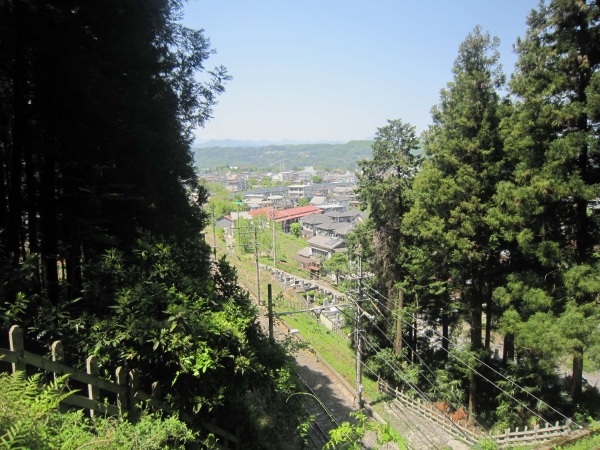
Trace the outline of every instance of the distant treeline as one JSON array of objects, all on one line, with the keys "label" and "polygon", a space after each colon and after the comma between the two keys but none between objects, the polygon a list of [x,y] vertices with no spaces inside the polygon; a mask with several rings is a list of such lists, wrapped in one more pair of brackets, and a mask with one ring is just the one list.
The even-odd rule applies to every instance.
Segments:
[{"label": "distant treeline", "polygon": [[197,148],[193,149],[197,168],[201,169],[227,165],[236,167],[261,169],[266,168],[280,169],[282,163],[284,170],[302,169],[306,166],[314,166],[319,169],[353,169],[358,167],[356,161],[363,159],[372,159],[372,146],[373,141],[361,140],[359,141],[350,141],[345,144],[314,144],[292,145],[273,145],[262,147],[217,147]]}]

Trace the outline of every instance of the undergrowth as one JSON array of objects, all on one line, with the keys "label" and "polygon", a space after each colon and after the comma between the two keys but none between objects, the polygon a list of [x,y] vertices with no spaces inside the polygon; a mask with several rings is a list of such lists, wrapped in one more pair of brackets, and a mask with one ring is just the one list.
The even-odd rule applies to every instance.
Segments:
[{"label": "undergrowth", "polygon": [[63,394],[57,388],[59,384],[47,385],[40,385],[40,375],[25,378],[23,371],[10,375],[4,373],[0,374],[0,448],[42,450],[48,449],[75,450],[84,448],[105,449],[147,449],[184,448],[184,443],[194,441],[196,436],[185,424],[175,417],[163,417],[159,414],[142,411],[140,419],[135,425],[122,418],[106,417],[97,417],[93,422],[85,417],[83,411],[70,411],[64,414],[58,412],[59,402],[71,394]]}]

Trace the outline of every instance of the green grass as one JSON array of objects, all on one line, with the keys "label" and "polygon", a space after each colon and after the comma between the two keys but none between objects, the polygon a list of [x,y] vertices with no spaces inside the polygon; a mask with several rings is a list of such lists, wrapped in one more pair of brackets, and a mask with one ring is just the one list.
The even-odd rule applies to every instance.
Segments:
[{"label": "green grass", "polygon": [[277,241],[278,251],[283,252],[286,256],[289,262],[292,256],[302,249],[308,245],[306,240],[301,237],[296,237],[290,234],[278,232],[276,237]]},{"label": "green grass", "polygon": [[[318,323],[312,313],[301,313],[284,317],[285,321],[293,328],[298,329],[303,338],[353,387],[355,383],[356,371],[356,361],[354,357],[354,351],[350,348],[349,343],[340,336]],[[250,254],[227,258],[237,269],[240,280],[256,294],[256,272],[254,256]],[[377,382],[368,378],[364,373],[363,378],[364,395],[367,400],[372,401],[381,397],[377,390]],[[301,308],[301,302],[289,299],[282,301],[276,302],[274,308],[276,312],[288,311]],[[261,270],[261,299],[266,303],[267,293],[267,286],[270,281],[270,275]],[[283,292],[278,283],[272,283],[274,297]],[[219,241],[218,254],[224,254],[224,244]],[[297,245],[301,239],[292,237],[291,241],[295,239]],[[211,238],[208,243],[212,243]]]},{"label": "green grass", "polygon": [[561,446],[556,447],[556,450],[592,450],[600,448],[600,431],[596,431],[596,433],[578,440],[575,442]]},{"label": "green grass", "polygon": [[[285,319],[293,328],[297,328],[305,340],[352,386],[355,384],[356,370],[356,361],[354,357],[354,352],[349,346],[348,342],[341,337],[316,322],[315,318],[302,314],[286,316]],[[362,383],[364,388],[364,395],[368,400],[372,400],[378,397],[377,387],[377,383],[363,375]]]}]

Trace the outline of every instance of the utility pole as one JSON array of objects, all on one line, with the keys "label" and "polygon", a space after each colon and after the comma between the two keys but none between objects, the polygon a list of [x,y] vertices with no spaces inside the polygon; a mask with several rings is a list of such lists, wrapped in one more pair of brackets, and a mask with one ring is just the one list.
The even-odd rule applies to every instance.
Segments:
[{"label": "utility pole", "polygon": [[268,287],[268,318],[269,334],[269,338],[272,343],[274,343],[274,322],[273,305],[272,290],[272,286],[269,282]]},{"label": "utility pole", "polygon": [[362,298],[362,259],[361,255],[358,255],[359,274],[358,285],[358,298],[355,307],[355,333],[356,355],[356,393],[358,410],[361,410],[364,406],[362,396],[362,392],[363,388],[362,383],[362,354],[360,330],[360,313],[358,303]]},{"label": "utility pole", "polygon": [[[242,248],[240,238],[240,222],[239,209],[238,211],[237,218],[234,224],[237,231],[237,244],[238,250],[240,255],[242,255]],[[245,252],[245,247],[244,250]]]},{"label": "utility pole", "polygon": [[273,263],[275,269],[277,267],[276,258],[276,225],[275,218],[276,216],[274,206],[272,209],[272,218],[273,226],[272,224],[273,230],[272,229],[273,237]]},{"label": "utility pole", "polygon": [[216,229],[215,206],[213,202],[212,206],[212,210],[213,228],[213,238],[214,246],[213,250],[215,259],[216,260],[217,249],[216,230]]},{"label": "utility pole", "polygon": [[402,322],[403,294],[403,290],[399,288],[398,296],[397,312],[396,333],[394,345],[394,353],[399,356],[402,352]]},{"label": "utility pole", "polygon": [[260,287],[260,278],[259,255],[259,245],[257,231],[257,227],[255,224],[254,228],[255,250],[256,269],[257,283],[257,298],[259,306],[261,304]]}]

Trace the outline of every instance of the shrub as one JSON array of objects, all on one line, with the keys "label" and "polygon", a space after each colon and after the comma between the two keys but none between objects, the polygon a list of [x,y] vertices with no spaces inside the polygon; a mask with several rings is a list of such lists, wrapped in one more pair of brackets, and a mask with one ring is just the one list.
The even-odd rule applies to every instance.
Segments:
[{"label": "shrub", "polygon": [[183,423],[174,417],[162,418],[160,414],[143,411],[140,419],[135,425],[122,418],[106,417],[97,417],[93,423],[85,417],[82,410],[60,414],[57,409],[59,402],[73,392],[64,395],[58,391],[57,385],[41,386],[39,374],[27,379],[22,371],[11,375],[0,374],[0,442],[4,448],[23,448],[35,450],[56,449],[69,450],[84,447],[108,449],[145,449],[184,448],[183,444],[195,440],[195,434]]}]

